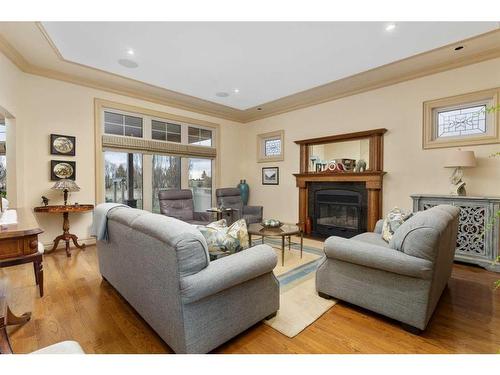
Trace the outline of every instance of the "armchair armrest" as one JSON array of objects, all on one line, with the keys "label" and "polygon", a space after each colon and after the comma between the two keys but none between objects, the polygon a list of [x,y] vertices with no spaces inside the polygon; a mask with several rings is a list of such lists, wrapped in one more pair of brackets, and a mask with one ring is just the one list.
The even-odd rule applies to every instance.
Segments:
[{"label": "armchair armrest", "polygon": [[267,245],[259,245],[251,248],[217,260],[210,263],[208,267],[195,274],[187,276],[181,279],[180,284],[182,300],[185,303],[191,303],[199,300],[255,278],[264,274],[272,272],[277,263],[277,258],[273,249]]},{"label": "armchair armrest", "polygon": [[262,218],[263,214],[263,206],[244,206],[243,209],[243,214],[246,215],[250,215]]},{"label": "armchair armrest", "polygon": [[193,215],[194,220],[199,221],[204,221],[208,222],[212,221],[212,214],[209,212],[194,212]]},{"label": "armchair armrest", "polygon": [[384,219],[379,219],[376,223],[374,230],[375,233],[382,234]]},{"label": "armchair armrest", "polygon": [[433,263],[427,260],[411,256],[399,251],[389,248],[351,239],[332,236],[325,241],[325,253],[327,258],[340,260],[351,263],[407,276],[425,279],[429,279],[432,274]]}]

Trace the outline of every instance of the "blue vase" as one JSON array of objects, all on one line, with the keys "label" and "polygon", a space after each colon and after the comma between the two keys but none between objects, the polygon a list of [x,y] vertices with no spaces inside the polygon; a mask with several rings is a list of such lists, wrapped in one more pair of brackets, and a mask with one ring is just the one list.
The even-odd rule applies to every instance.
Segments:
[{"label": "blue vase", "polygon": [[249,186],[246,182],[246,180],[242,179],[244,180],[240,180],[240,182],[237,187],[239,188],[241,197],[243,202],[244,207],[245,206],[248,204],[249,196]]}]

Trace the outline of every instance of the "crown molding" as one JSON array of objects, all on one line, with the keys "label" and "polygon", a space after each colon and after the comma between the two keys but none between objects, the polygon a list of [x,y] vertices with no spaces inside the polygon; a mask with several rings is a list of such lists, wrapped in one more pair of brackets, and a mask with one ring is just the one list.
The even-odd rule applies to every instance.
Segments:
[{"label": "crown molding", "polygon": [[[65,60],[43,27],[40,22],[7,22],[0,26],[0,50],[23,72],[134,98],[217,118],[243,123],[247,123],[354,95],[422,77],[500,57],[500,29],[495,30],[366,71],[248,109],[240,110],[180,93],[119,75]],[[34,43],[43,44],[33,52],[30,48]],[[454,51],[454,47],[463,44],[465,48],[458,52]]]}]

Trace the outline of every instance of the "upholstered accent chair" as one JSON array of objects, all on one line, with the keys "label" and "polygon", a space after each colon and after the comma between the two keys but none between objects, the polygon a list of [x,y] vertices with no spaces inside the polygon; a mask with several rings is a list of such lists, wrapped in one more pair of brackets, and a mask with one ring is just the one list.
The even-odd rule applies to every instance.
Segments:
[{"label": "upholstered accent chair", "polygon": [[183,189],[181,190],[165,190],[158,193],[161,214],[181,220],[191,224],[201,225],[205,225],[211,222],[212,220],[211,214],[207,212],[195,212],[192,191],[189,189]]},{"label": "upholstered accent chair", "polygon": [[374,232],[363,233],[350,239],[332,236],[325,241],[325,256],[316,273],[316,288],[320,296],[337,298],[373,311],[402,322],[405,329],[416,334],[425,329],[437,305],[441,295],[451,275],[458,228],[459,208],[448,205],[439,205],[428,210],[417,213],[402,224],[395,232],[389,244],[381,238],[382,220],[378,222]]},{"label": "upholstered accent chair", "polygon": [[262,222],[263,214],[263,206],[245,206],[244,207],[239,188],[221,188],[216,190],[217,205],[238,210],[233,214],[233,219],[236,220],[242,218],[244,218],[247,224],[258,223]]},{"label": "upholstered accent chair", "polygon": [[279,284],[273,272],[278,260],[274,251],[269,245],[258,245],[211,262],[206,241],[200,231],[194,226],[173,218],[127,207],[118,207],[107,212],[107,226],[108,240],[97,240],[97,250],[101,274],[134,308],[170,347],[177,353],[206,353],[264,319],[273,316],[279,308]]}]

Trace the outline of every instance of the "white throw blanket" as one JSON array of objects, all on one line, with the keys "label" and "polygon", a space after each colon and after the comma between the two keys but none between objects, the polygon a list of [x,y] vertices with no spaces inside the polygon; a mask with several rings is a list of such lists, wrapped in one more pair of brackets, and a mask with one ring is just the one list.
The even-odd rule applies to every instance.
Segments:
[{"label": "white throw blanket", "polygon": [[108,241],[107,222],[107,216],[110,211],[118,207],[129,207],[123,204],[113,203],[103,203],[96,206],[93,212],[93,219],[91,231],[91,235],[97,237],[97,241],[98,240]]}]

